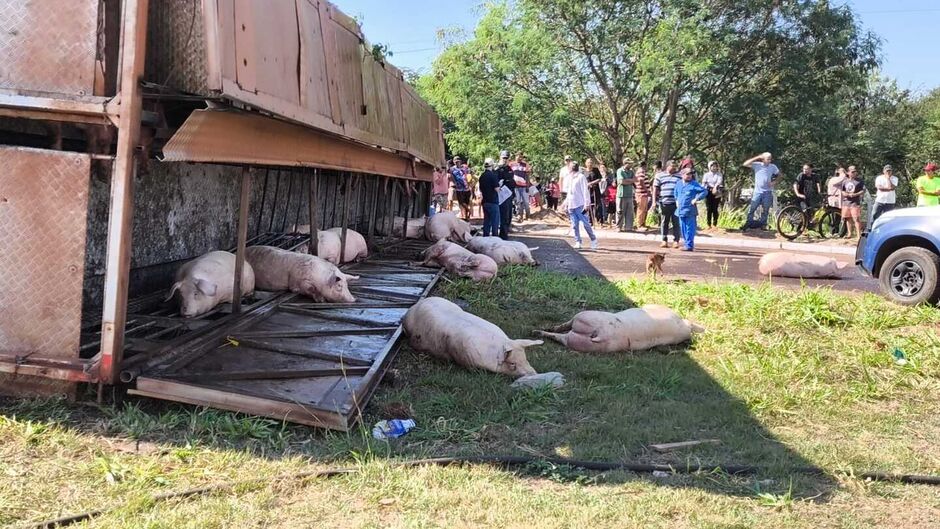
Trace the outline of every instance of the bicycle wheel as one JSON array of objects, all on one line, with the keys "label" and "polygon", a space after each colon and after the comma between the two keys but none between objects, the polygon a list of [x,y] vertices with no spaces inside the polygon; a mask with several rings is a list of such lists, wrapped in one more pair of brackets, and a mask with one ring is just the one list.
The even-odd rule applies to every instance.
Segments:
[{"label": "bicycle wheel", "polygon": [[789,240],[793,240],[803,233],[806,228],[806,218],[801,208],[795,205],[790,205],[783,208],[778,214],[776,218],[776,228],[778,233],[785,238]]},{"label": "bicycle wheel", "polygon": [[843,237],[846,233],[846,229],[842,220],[841,213],[836,210],[830,210],[823,214],[817,227],[817,231],[821,237],[826,239],[839,237]]}]

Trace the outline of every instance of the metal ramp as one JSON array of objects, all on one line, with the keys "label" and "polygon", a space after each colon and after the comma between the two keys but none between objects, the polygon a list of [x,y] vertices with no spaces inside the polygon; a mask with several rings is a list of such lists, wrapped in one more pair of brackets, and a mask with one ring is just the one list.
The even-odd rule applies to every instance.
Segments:
[{"label": "metal ramp", "polygon": [[360,280],[349,283],[357,302],[349,304],[317,303],[297,294],[285,293],[261,298],[242,314],[228,316],[225,324],[199,333],[168,351],[141,364],[128,378],[137,380],[132,394],[265,416],[287,421],[346,431],[353,425],[395,356],[402,331],[401,321],[408,308],[431,292],[440,275],[440,271],[412,266],[411,259],[429,244],[423,240],[400,243],[370,259],[344,268],[347,273],[361,276]]}]

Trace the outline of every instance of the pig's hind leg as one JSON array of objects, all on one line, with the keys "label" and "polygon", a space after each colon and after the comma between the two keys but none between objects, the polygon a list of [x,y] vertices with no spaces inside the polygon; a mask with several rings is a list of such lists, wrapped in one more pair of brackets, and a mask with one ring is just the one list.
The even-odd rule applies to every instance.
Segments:
[{"label": "pig's hind leg", "polygon": [[551,332],[540,330],[536,330],[534,334],[557,342],[567,347],[568,345],[568,341],[569,333],[559,333]]},{"label": "pig's hind leg", "polygon": [[545,331],[556,333],[566,333],[572,330],[573,322],[574,324],[574,319],[573,319],[566,322],[556,326],[546,328]]}]

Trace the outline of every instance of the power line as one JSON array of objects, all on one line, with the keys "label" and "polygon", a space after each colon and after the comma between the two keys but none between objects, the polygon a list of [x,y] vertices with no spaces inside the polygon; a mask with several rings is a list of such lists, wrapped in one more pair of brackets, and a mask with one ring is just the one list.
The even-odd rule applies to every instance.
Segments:
[{"label": "power line", "polygon": [[392,55],[399,55],[403,54],[423,52],[435,50],[439,50],[439,47],[429,47],[431,48],[426,48],[407,50],[398,51],[392,50]]}]

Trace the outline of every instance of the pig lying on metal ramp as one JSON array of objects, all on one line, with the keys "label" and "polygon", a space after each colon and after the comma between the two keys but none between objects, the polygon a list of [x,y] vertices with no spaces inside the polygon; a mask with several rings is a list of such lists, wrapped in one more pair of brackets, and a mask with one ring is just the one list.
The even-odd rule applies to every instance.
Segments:
[{"label": "pig lying on metal ramp", "polygon": [[446,240],[440,240],[421,253],[425,260],[419,264],[423,266],[442,267],[452,274],[461,277],[466,277],[476,282],[492,279],[497,275],[498,266],[493,259],[483,254],[476,254],[456,244]]},{"label": "pig lying on metal ramp", "polygon": [[523,243],[516,241],[507,241],[497,237],[488,237],[476,236],[471,238],[467,245],[467,249],[473,252],[486,255],[493,259],[498,265],[509,264],[519,264],[535,266],[539,264],[532,256],[531,252],[539,248],[530,248]]},{"label": "pig lying on metal ramp", "polygon": [[287,290],[307,296],[318,302],[331,302],[354,303],[355,299],[348,289],[348,280],[355,280],[359,277],[343,273],[334,265],[318,257],[289,251],[269,246],[254,246],[246,248],[246,261],[251,264],[256,273],[257,288],[269,291],[283,291]]},{"label": "pig lying on metal ramp", "polygon": [[682,318],[668,307],[656,305],[648,305],[638,308],[633,308],[616,313],[597,311],[581,311],[572,320],[546,331],[535,331],[538,335],[554,340],[576,351],[590,353],[609,353],[646,350],[657,346],[679,344],[690,340],[693,333],[704,332],[703,328]]},{"label": "pig lying on metal ramp", "polygon": [[846,276],[846,265],[841,265],[834,259],[826,256],[785,252],[773,252],[763,256],[758,263],[758,267],[761,274],[773,277],[784,277],[810,279],[823,278],[841,279]]},{"label": "pig lying on metal ramp", "polygon": [[[235,266],[235,255],[225,251],[213,251],[188,262],[181,266],[176,275],[176,281],[171,288],[165,301],[171,300],[177,291],[180,295],[180,314],[188,319],[208,312],[219,304],[233,301],[233,294]],[[242,295],[250,295],[255,290],[255,275],[252,267],[246,262],[242,270],[241,285]]]},{"label": "pig lying on metal ramp", "polygon": [[541,340],[511,339],[497,326],[479,317],[464,311],[454,303],[439,297],[429,297],[418,302],[408,310],[403,319],[403,327],[412,348],[444,360],[451,361],[468,368],[477,368],[514,377],[518,377],[537,374],[527,360],[524,348],[543,344]]},{"label": "pig lying on metal ramp", "polygon": [[448,211],[444,211],[436,214],[428,219],[425,228],[427,239],[435,242],[446,239],[455,242],[468,243],[471,238],[471,229],[470,224],[460,219],[452,212]]},{"label": "pig lying on metal ramp", "polygon": [[[368,257],[368,248],[365,238],[355,230],[347,229],[347,236],[345,252],[345,258],[340,261],[341,237],[342,228],[331,228],[327,230],[317,230],[318,243],[317,248],[317,256],[335,265],[361,260]],[[299,225],[294,228],[294,233],[310,234],[310,225]],[[303,254],[309,253],[308,245],[301,245],[296,251]]]}]

